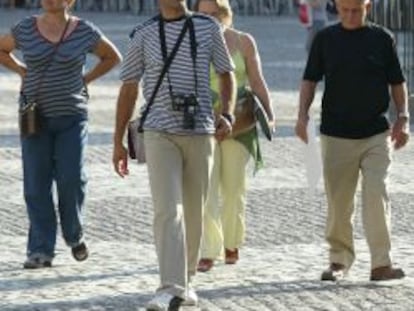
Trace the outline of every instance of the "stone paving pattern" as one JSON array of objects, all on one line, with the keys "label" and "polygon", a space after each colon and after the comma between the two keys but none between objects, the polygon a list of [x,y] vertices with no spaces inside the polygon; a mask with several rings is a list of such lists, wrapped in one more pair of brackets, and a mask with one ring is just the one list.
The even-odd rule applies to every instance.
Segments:
[{"label": "stone paving pattern", "polygon": [[[305,57],[304,47],[305,31],[298,23],[295,16],[287,17],[236,17],[236,27],[254,34],[262,57],[265,76],[271,90],[278,123],[277,134],[273,142],[261,141],[267,167],[255,176],[250,174],[247,198],[247,237],[238,265],[229,266],[219,263],[211,272],[197,275],[193,283],[200,296],[200,308],[183,308],[183,310],[275,310],[279,311],[304,310],[414,310],[414,251],[413,232],[414,215],[413,148],[412,143],[405,149],[394,154],[395,161],[390,175],[390,196],[393,203],[393,246],[395,262],[405,269],[408,276],[405,280],[382,283],[369,282],[369,254],[361,227],[359,204],[355,213],[357,259],[347,279],[339,283],[322,283],[319,279],[320,273],[327,265],[327,248],[323,237],[326,207],[326,201],[320,183],[313,194],[308,191],[303,162],[303,146],[292,133],[298,98],[298,87]],[[56,257],[53,268],[39,271],[26,271],[22,269],[25,251],[27,220],[22,194],[22,178],[19,143],[16,121],[16,100],[19,84],[18,77],[0,68],[0,311],[61,311],[142,310],[158,285],[158,274],[152,234],[152,210],[146,168],[132,163],[130,177],[119,179],[112,170],[111,159],[115,102],[118,90],[119,68],[90,87],[90,140],[87,156],[87,164],[89,175],[88,197],[85,211],[86,235],[91,251],[90,260],[80,264],[71,259],[70,252],[59,237]],[[82,13],[78,14],[95,22],[120,49],[124,52],[128,33],[134,25],[145,18],[125,14]],[[0,33],[6,32],[10,26],[30,12],[22,10],[10,11],[2,9],[0,13]],[[314,114],[318,118],[319,105],[315,101]]]}]

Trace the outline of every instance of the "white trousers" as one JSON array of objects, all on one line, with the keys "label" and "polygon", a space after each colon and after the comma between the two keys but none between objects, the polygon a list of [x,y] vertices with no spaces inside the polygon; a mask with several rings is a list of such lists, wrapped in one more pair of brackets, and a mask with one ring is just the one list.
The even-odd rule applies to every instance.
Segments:
[{"label": "white trousers", "polygon": [[[247,149],[240,143],[233,139],[227,139],[219,143],[216,142],[213,171],[204,217],[203,228],[204,227],[201,251],[201,258],[220,259],[222,256],[224,248],[234,249],[240,247],[244,241],[245,233],[245,206],[246,184],[246,168],[250,155]],[[220,193],[222,200],[222,205],[220,205]]]}]

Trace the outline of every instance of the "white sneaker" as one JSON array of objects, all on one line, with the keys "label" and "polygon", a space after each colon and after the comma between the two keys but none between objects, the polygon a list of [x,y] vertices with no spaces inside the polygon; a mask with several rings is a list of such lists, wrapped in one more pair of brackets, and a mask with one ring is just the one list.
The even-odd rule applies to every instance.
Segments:
[{"label": "white sneaker", "polygon": [[182,305],[183,299],[181,298],[165,292],[160,292],[155,295],[153,299],[152,299],[147,303],[146,310],[149,311],[160,311],[179,310],[181,303]]},{"label": "white sneaker", "polygon": [[197,306],[198,304],[198,296],[194,289],[190,287],[187,291],[187,294],[184,301],[183,301],[181,305],[186,306]]}]

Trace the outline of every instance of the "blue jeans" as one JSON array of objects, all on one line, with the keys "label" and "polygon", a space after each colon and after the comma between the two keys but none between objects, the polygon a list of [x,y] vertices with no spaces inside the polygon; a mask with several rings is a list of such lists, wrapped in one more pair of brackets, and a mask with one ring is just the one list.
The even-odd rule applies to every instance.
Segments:
[{"label": "blue jeans", "polygon": [[72,247],[78,245],[83,235],[81,213],[85,198],[85,192],[87,179],[84,169],[85,148],[87,143],[88,128],[86,116],[64,116],[66,117],[42,118],[42,130],[37,136],[21,139],[23,164],[24,186],[24,195],[30,224],[27,249],[27,255],[41,255],[53,258],[56,241],[57,221],[52,191],[53,180],[56,184],[59,216],[62,231],[65,242]]}]

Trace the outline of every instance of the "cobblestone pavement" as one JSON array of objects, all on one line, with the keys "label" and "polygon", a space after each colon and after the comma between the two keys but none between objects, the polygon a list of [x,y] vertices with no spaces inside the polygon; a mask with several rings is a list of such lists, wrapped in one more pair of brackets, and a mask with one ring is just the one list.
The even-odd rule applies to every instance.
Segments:
[{"label": "cobblestone pavement", "polygon": [[[412,145],[396,153],[390,177],[390,194],[393,205],[393,246],[395,262],[406,270],[408,277],[401,281],[381,283],[369,282],[369,254],[361,228],[359,206],[355,214],[357,259],[346,281],[337,284],[319,282],[319,274],[327,264],[327,249],[323,238],[326,203],[320,184],[315,193],[309,193],[302,162],[303,146],[293,135],[292,127],[297,97],[297,88],[304,63],[304,45],[305,34],[294,17],[271,17],[249,18],[243,17],[236,20],[238,28],[254,33],[260,48],[266,77],[271,89],[278,120],[278,134],[272,143],[261,142],[267,167],[249,180],[250,185],[247,197],[247,240],[241,251],[241,262],[233,267],[219,264],[209,273],[197,275],[194,283],[201,300],[198,310],[408,310],[414,310],[414,250],[413,233],[414,213],[412,206],[414,200],[413,163],[414,149]],[[19,144],[16,123],[16,99],[19,82],[15,76],[0,69],[0,310],[39,311],[117,310],[121,311],[142,310],[158,284],[157,268],[151,228],[152,210],[145,166],[132,165],[130,176],[123,180],[114,175],[111,165],[111,139],[115,101],[118,86],[117,77],[119,69],[92,86],[90,134],[87,163],[90,180],[86,212],[86,234],[91,250],[90,259],[84,263],[76,263],[70,256],[70,251],[59,238],[54,268],[40,271],[25,271],[21,268],[25,253],[27,222],[22,196],[22,179]],[[123,51],[128,31],[142,18],[123,14],[82,14],[98,24]],[[0,32],[7,31],[8,27],[27,13],[26,11],[6,11],[2,9],[0,13]]]}]

